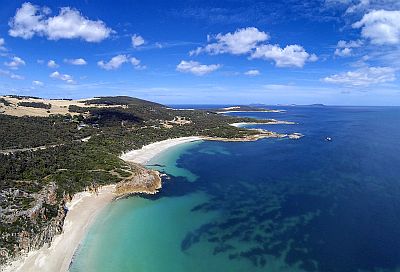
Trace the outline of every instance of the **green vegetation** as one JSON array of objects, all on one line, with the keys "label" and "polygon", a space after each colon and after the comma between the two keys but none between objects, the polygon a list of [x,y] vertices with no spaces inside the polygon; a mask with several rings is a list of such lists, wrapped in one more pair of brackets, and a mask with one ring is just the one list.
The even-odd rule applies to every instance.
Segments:
[{"label": "green vegetation", "polygon": [[29,107],[36,108],[51,109],[51,104],[47,104],[40,102],[19,102],[18,105],[19,106]]},{"label": "green vegetation", "polygon": [[156,103],[136,98],[125,96],[116,96],[112,97],[97,97],[93,99],[84,102],[88,105],[92,105],[97,104],[113,106],[114,105],[125,105],[133,107],[163,107],[163,105]]},{"label": "green vegetation", "polygon": [[[6,252],[10,258],[24,248],[27,240],[33,239],[43,232],[50,232],[49,237],[55,234],[51,229],[60,231],[59,226],[62,226],[64,210],[63,205],[74,193],[102,185],[115,183],[131,175],[132,168],[119,158],[121,152],[138,148],[156,141],[185,136],[203,136],[229,138],[244,137],[258,132],[232,127],[228,123],[254,121],[248,118],[239,118],[219,115],[211,111],[173,110],[159,104],[129,97],[103,97],[85,101],[90,107],[70,106],[69,111],[85,114],[76,116],[24,117],[17,117],[0,114],[0,150],[17,149],[8,154],[0,154],[0,251]],[[173,120],[177,116],[184,117],[190,123],[165,125],[167,121]],[[0,258],[0,263],[4,262],[8,257],[3,254]],[[90,140],[85,141],[80,140],[90,136]],[[43,149],[32,149],[39,146]]]},{"label": "green vegetation", "polygon": [[1,97],[0,98],[0,103],[1,103],[6,106],[9,106],[13,104],[11,103],[5,99]]},{"label": "green vegetation", "polygon": [[79,117],[72,118],[71,116],[30,117],[18,117],[0,114],[0,123],[1,127],[0,132],[0,150],[7,149],[16,149],[34,147],[46,145],[55,145],[69,142],[90,136],[98,130],[91,127],[86,127],[80,130],[76,129],[79,123]]},{"label": "green vegetation", "polygon": [[13,98],[15,98],[19,100],[26,99],[41,99],[38,97],[32,96],[28,96],[12,95],[8,95],[8,97]]}]

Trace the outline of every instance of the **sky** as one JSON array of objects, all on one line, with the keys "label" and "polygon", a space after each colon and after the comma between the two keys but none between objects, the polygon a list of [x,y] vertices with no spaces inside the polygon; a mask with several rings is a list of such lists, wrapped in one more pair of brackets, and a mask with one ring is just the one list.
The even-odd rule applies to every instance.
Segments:
[{"label": "sky", "polygon": [[266,1],[241,0],[131,1],[124,0],[102,1],[12,1],[0,0],[0,94],[11,94],[35,96],[50,98],[81,98],[112,95],[126,95],[168,104],[248,104],[252,103],[281,104],[376,105],[400,106],[400,0],[306,0]]}]

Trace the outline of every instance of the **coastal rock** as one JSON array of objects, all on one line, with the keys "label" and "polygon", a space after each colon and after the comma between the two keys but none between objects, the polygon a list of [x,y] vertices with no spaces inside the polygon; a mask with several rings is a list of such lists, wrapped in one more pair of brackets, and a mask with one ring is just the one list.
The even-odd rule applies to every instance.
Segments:
[{"label": "coastal rock", "polygon": [[285,134],[281,134],[264,130],[262,129],[246,129],[248,130],[252,130],[258,133],[256,134],[252,134],[241,137],[228,138],[218,137],[202,137],[203,140],[212,141],[233,142],[249,142],[256,141],[260,139],[269,138],[282,138],[286,136]]},{"label": "coastal rock", "polygon": [[[49,246],[54,236],[62,232],[62,228],[66,214],[64,207],[64,200],[57,200],[56,193],[57,187],[54,183],[50,183],[39,192],[31,195],[25,193],[24,197],[30,197],[35,198],[31,208],[14,212],[13,207],[7,207],[5,212],[1,214],[1,220],[7,223],[13,228],[13,232],[8,234],[2,233],[2,240],[14,245],[12,247],[2,244],[0,250],[0,262],[2,265],[9,261],[16,259],[25,254],[45,246]],[[22,194],[18,189],[13,192],[8,192],[8,194],[18,195]],[[2,192],[2,196],[7,196],[6,192]],[[23,226],[20,222],[24,222]]]},{"label": "coastal rock", "polygon": [[132,174],[131,176],[118,183],[116,186],[116,195],[120,196],[137,193],[153,194],[157,193],[161,186],[161,181],[160,174],[158,171],[147,169],[139,164],[131,163],[130,166],[131,166]]},{"label": "coastal rock", "polygon": [[304,135],[300,133],[291,133],[293,134],[289,134],[288,137],[290,139],[299,139],[303,137],[304,137]]}]

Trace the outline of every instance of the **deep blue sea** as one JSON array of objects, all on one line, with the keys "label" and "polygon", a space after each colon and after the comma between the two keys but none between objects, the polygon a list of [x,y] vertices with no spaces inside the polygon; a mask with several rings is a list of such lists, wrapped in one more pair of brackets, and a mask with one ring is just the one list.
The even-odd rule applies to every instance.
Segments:
[{"label": "deep blue sea", "polygon": [[[252,126],[279,132],[300,132],[306,136],[298,140],[284,139],[265,139],[254,142],[234,143],[204,141],[181,145],[168,150],[152,160],[149,165],[168,174],[171,178],[164,181],[161,192],[153,196],[135,196],[114,202],[105,209],[93,225],[79,249],[70,270],[75,271],[140,271],[153,272],[208,271],[333,271],[342,272],[365,271],[400,271],[400,107],[328,107],[296,106],[278,108],[288,110],[284,113],[234,113],[241,116],[294,121],[297,125],[262,125]],[[333,141],[326,141],[325,137],[331,137]]]}]

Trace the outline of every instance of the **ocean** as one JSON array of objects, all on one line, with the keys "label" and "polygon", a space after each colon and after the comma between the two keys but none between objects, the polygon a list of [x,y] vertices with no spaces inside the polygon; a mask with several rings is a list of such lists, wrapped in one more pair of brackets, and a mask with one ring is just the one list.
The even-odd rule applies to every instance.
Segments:
[{"label": "ocean", "polygon": [[[279,108],[287,111],[283,113],[254,112],[250,113],[231,113],[240,116],[295,121],[296,125],[256,125],[250,126],[285,133],[300,132],[306,136],[298,140],[286,139],[264,139],[254,142],[231,143],[202,141],[180,145],[163,152],[148,163],[150,167],[166,173],[171,177],[163,181],[163,187],[159,194],[150,196],[133,196],[112,203],[104,210],[91,227],[74,258],[70,271],[140,271],[153,272],[208,271],[336,271],[340,272],[367,271],[400,271],[400,107],[355,107],[289,106]],[[333,141],[326,141],[326,137],[331,137]]]}]

